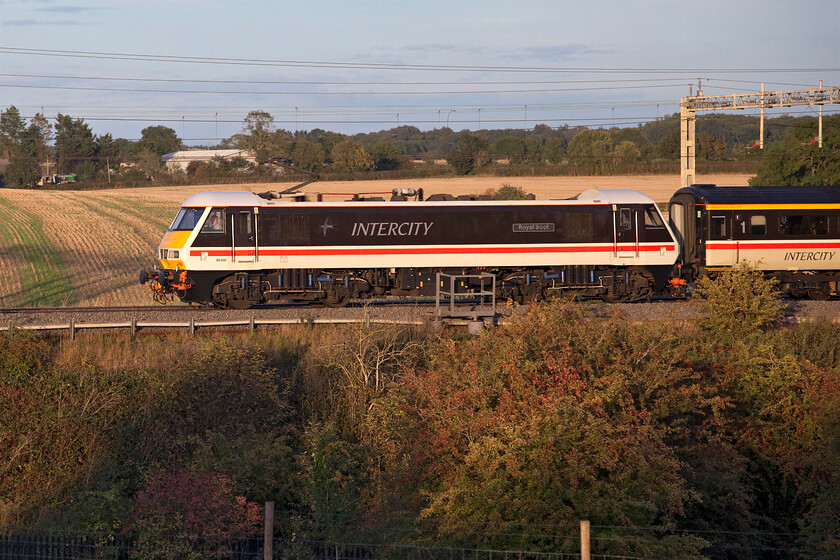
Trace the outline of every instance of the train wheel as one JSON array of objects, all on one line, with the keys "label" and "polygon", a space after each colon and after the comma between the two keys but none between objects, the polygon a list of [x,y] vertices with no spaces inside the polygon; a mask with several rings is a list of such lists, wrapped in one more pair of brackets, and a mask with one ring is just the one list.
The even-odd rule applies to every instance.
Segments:
[{"label": "train wheel", "polygon": [[250,309],[254,303],[247,299],[243,299],[229,298],[226,303],[226,307],[237,310],[243,310]]},{"label": "train wheel", "polygon": [[639,301],[650,298],[654,294],[655,288],[655,280],[652,274],[646,270],[636,269],[632,273],[632,279],[634,287],[634,293],[631,297],[631,301]]},{"label": "train wheel", "polygon": [[251,308],[256,302],[247,298],[247,292],[240,287],[241,282],[237,280],[235,276],[229,276],[214,287],[213,294],[213,302],[220,307],[232,309],[242,310]]},{"label": "train wheel", "polygon": [[328,298],[321,299],[321,301],[326,307],[335,308],[340,308],[344,307],[349,303],[351,298],[348,296],[338,300],[333,301]]},{"label": "train wheel", "polygon": [[608,303],[624,303],[630,301],[631,297],[630,295],[620,295],[613,293],[608,293],[601,296],[602,300]]},{"label": "train wheel", "polygon": [[326,306],[332,308],[339,308],[344,307],[350,302],[350,294],[345,286],[341,285],[342,286],[333,286],[332,289],[328,290],[325,297],[320,300]]},{"label": "train wheel", "polygon": [[828,283],[822,283],[814,288],[810,288],[806,290],[808,297],[813,300],[822,301],[828,300],[830,297],[832,292],[831,287]]}]

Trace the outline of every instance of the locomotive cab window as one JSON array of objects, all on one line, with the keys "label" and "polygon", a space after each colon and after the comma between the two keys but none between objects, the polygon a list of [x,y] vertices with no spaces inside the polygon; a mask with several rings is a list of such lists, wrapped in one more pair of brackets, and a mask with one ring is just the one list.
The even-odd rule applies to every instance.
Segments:
[{"label": "locomotive cab window", "polygon": [[644,227],[647,229],[664,229],[664,224],[660,216],[655,207],[651,205],[645,208],[644,215]]},{"label": "locomotive cab window", "polygon": [[826,215],[783,215],[779,217],[779,231],[781,235],[800,236],[823,236],[828,234],[828,220]]},{"label": "locomotive cab window", "polygon": [[169,230],[180,231],[192,231],[196,226],[201,217],[204,212],[204,208],[182,208]]},{"label": "locomotive cab window", "polygon": [[710,236],[713,238],[725,238],[727,234],[726,225],[726,216],[711,216],[710,229]]},{"label": "locomotive cab window", "polygon": [[762,236],[766,235],[767,229],[767,224],[766,217],[762,215],[755,215],[750,217],[750,234],[753,236]]},{"label": "locomotive cab window", "polygon": [[221,209],[214,209],[209,214],[201,230],[202,233],[225,233],[225,212]]}]

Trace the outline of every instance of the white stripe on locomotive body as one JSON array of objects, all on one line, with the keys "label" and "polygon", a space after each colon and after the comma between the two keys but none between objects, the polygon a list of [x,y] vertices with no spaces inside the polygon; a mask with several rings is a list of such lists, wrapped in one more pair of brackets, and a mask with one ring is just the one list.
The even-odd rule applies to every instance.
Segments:
[{"label": "white stripe on locomotive body", "polygon": [[[181,205],[185,208],[205,208],[201,220],[189,236],[181,256],[187,270],[204,271],[239,271],[304,268],[319,269],[345,269],[435,267],[455,268],[466,267],[534,267],[576,265],[633,266],[669,266],[675,263],[679,254],[677,242],[668,222],[650,197],[637,191],[620,189],[589,189],[573,199],[506,201],[388,201],[304,202],[264,199],[250,192],[206,192],[193,195]],[[376,245],[354,246],[257,246],[256,257],[244,255],[239,257],[242,248],[236,248],[237,260],[231,259],[231,245],[192,248],[192,244],[211,208],[287,208],[292,211],[307,208],[325,209],[354,207],[367,210],[394,208],[469,207],[473,208],[527,206],[532,207],[607,206],[611,213],[613,205],[654,205],[669,236],[669,241],[631,243],[592,243],[481,245]]]},{"label": "white stripe on locomotive body", "polygon": [[187,269],[199,271],[224,270],[235,268],[239,270],[252,270],[288,268],[334,268],[339,269],[425,267],[500,267],[590,265],[613,265],[618,266],[639,265],[650,266],[673,265],[678,255],[676,243],[640,243],[637,256],[633,245],[620,247],[633,255],[626,259],[615,254],[613,244],[591,244],[586,251],[573,244],[540,246],[539,250],[517,251],[522,247],[515,245],[482,245],[479,250],[467,245],[433,246],[403,246],[407,251],[399,252],[399,246],[332,247],[322,246],[317,248],[317,254],[305,255],[310,247],[259,247],[255,260],[233,262],[230,247],[189,249],[189,256],[182,258]]},{"label": "white stripe on locomotive body", "polygon": [[786,240],[776,239],[774,240],[734,240],[706,241],[706,262],[709,267],[733,266],[741,262],[746,262],[760,270],[774,271],[785,270],[840,270],[840,239],[808,239]]}]

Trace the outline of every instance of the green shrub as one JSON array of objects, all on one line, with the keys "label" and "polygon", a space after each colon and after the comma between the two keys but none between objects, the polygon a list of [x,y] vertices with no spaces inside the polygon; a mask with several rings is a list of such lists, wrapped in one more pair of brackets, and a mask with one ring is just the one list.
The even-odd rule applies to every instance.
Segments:
[{"label": "green shrub", "polygon": [[772,325],[780,318],[782,309],[776,280],[766,278],[762,272],[749,264],[743,262],[736,266],[700,280],[695,293],[700,299],[701,306],[706,315],[700,324],[706,329],[712,332],[730,335],[735,338],[743,337]]}]

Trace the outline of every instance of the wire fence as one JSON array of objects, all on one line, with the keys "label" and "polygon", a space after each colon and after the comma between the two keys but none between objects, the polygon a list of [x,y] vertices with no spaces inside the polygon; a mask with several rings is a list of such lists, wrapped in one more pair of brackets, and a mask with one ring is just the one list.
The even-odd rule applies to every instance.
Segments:
[{"label": "wire fence", "polygon": [[[54,560],[108,560],[185,559],[242,560],[264,558],[264,542],[262,538],[222,539],[190,538],[182,535],[167,537],[143,537],[121,534],[97,535],[44,534],[24,531],[7,530],[0,533],[0,559]],[[273,543],[273,558],[279,560],[580,560],[580,553],[459,548],[384,544],[371,544],[302,540],[278,540]],[[592,559],[608,558],[593,554]]]}]

